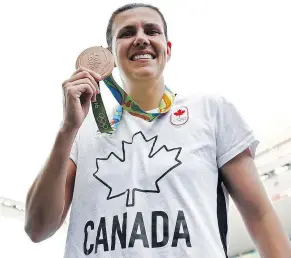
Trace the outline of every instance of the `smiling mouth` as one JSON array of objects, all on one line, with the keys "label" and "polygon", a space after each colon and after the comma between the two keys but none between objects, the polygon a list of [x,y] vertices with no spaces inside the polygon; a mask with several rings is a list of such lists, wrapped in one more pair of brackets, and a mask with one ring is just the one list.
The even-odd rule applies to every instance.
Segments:
[{"label": "smiling mouth", "polygon": [[157,57],[151,54],[136,54],[138,55],[133,55],[130,59],[131,61],[146,60],[151,60],[156,58]]}]

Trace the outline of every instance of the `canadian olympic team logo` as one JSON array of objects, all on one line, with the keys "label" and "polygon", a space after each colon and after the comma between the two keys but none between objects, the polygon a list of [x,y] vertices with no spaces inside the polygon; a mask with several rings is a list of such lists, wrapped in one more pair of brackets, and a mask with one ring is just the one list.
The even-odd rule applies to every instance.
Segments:
[{"label": "canadian olympic team logo", "polygon": [[188,121],[189,117],[188,108],[184,106],[180,107],[178,107],[173,109],[171,116],[171,123],[175,125],[182,125],[186,123]]}]

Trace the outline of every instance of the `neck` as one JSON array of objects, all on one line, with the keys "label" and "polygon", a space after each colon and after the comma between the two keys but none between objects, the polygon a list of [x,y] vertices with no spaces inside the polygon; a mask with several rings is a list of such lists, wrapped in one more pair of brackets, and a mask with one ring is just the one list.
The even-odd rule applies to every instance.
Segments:
[{"label": "neck", "polygon": [[165,90],[164,80],[165,79],[161,78],[157,81],[149,81],[151,80],[141,82],[139,81],[124,82],[124,87],[127,94],[132,97],[142,110],[146,111],[154,109],[159,107],[162,98]]}]

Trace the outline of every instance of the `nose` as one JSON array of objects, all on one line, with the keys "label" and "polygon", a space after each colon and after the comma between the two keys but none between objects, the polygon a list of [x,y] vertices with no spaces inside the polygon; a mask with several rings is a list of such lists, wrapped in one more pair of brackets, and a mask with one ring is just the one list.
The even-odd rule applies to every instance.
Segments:
[{"label": "nose", "polygon": [[136,35],[136,37],[134,41],[134,46],[138,47],[139,48],[144,48],[150,44],[150,42],[147,36],[144,32],[145,31],[139,30]]}]

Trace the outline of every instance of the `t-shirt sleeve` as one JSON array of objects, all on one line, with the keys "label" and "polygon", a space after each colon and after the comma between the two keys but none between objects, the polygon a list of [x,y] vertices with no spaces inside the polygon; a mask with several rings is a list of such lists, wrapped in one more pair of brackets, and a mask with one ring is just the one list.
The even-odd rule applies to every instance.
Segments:
[{"label": "t-shirt sleeve", "polygon": [[255,157],[255,152],[259,142],[255,137],[253,132],[241,115],[234,105],[223,97],[220,97],[218,101],[216,119],[216,153],[218,168],[220,168],[226,163],[245,150],[249,148],[253,158]]}]

